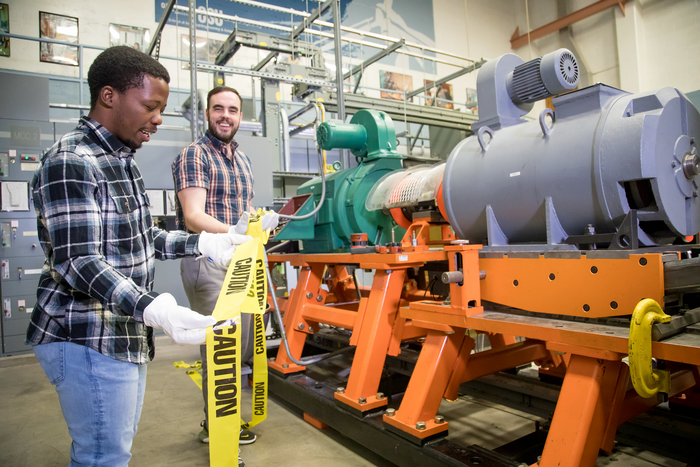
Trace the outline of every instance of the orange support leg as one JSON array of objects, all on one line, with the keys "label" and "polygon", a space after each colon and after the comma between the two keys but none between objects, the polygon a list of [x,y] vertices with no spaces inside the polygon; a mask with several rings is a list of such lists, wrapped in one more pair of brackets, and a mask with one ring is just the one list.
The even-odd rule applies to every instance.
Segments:
[{"label": "orange support leg", "polygon": [[473,347],[468,347],[466,341],[461,350],[444,395],[447,400],[456,400],[458,396],[458,389],[462,383],[476,379],[483,376],[501,371],[534,361],[538,361],[547,357],[549,352],[541,341],[527,340],[522,342],[509,345],[500,349],[494,349],[470,355]]},{"label": "orange support leg", "polygon": [[[433,330],[429,330],[425,341],[400,407],[393,416],[383,415],[384,422],[418,439],[423,439],[448,430],[448,424],[445,420],[436,421],[435,418],[454,365],[465,337],[465,329],[457,329],[455,333],[451,334]],[[418,429],[417,422],[424,422],[425,426]],[[465,338],[471,341],[471,349],[474,345],[472,338]]]},{"label": "orange support leg", "polygon": [[[313,299],[307,298],[307,293],[311,293],[313,298],[319,289],[321,283],[324,265],[315,264],[312,266],[306,266],[302,268],[298,281],[297,287],[291,293],[289,301],[289,305],[284,317],[284,326],[290,350],[294,358],[298,360],[301,356],[306,339],[307,333],[298,329],[298,323],[302,322],[303,307]],[[287,354],[284,346],[280,346],[275,362],[268,362],[269,367],[281,373],[285,374],[297,372],[305,370],[304,366],[298,365],[292,362]]]},{"label": "orange support leg", "polygon": [[540,463],[540,467],[591,467],[595,465],[598,454],[610,416],[616,386],[622,363],[618,361],[603,360],[573,354],[568,367]]},{"label": "orange support leg", "polygon": [[[618,426],[657,405],[659,401],[656,397],[648,398],[644,398],[638,395],[634,389],[627,390],[629,379],[629,369],[627,365],[623,365],[621,370],[610,419],[608,423],[602,443],[601,448],[604,452],[611,453],[614,446],[614,439]],[[682,370],[671,373],[671,380],[669,398],[689,389],[696,385],[696,379],[693,374],[693,370],[683,369]]]},{"label": "orange support leg", "polygon": [[343,394],[335,392],[335,398],[345,404],[360,411],[366,411],[387,405],[386,398],[377,399],[377,394],[395,319],[397,315],[401,291],[404,282],[405,270],[384,270],[378,269],[375,274],[361,324],[353,330],[353,334],[359,331],[359,338],[347,386]]}]

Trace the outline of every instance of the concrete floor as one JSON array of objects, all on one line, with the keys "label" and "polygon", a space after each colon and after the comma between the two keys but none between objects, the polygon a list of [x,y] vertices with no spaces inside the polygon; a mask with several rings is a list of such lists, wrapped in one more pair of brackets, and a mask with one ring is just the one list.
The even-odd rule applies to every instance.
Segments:
[{"label": "concrete floor", "polygon": [[[199,424],[203,417],[200,391],[184,371],[173,366],[173,361],[193,362],[199,358],[198,348],[173,345],[168,337],[159,337],[155,360],[149,364],[147,386],[142,417],[132,450],[132,466],[204,467],[209,465],[208,447],[198,441]],[[70,438],[61,413],[56,393],[33,355],[0,359],[0,466],[16,467],[33,466],[65,466],[69,463]],[[394,465],[331,429],[320,431],[303,421],[300,414],[270,399],[268,419],[254,429],[259,439],[252,445],[242,446],[242,457],[248,467],[265,466],[375,466],[387,467]],[[456,403],[444,403],[440,411],[450,422],[450,439],[464,445],[477,444],[491,449],[531,432],[535,417],[495,404],[465,397]],[[686,465],[637,449],[621,447],[612,457],[599,459],[597,466],[680,467]],[[247,388],[244,392],[243,405],[244,416],[250,413],[251,390]]]}]

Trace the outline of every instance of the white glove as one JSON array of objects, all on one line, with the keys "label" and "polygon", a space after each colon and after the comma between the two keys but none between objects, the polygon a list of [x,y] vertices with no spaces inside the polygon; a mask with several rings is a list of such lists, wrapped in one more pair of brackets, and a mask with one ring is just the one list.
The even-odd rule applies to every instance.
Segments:
[{"label": "white glove", "polygon": [[171,294],[165,293],[159,295],[145,308],[143,316],[144,323],[148,326],[164,330],[166,334],[172,338],[177,344],[203,344],[206,340],[206,328],[215,325],[217,321],[213,316],[204,316],[185,307],[178,306],[176,300]]},{"label": "white glove", "polygon": [[[263,231],[267,230],[271,230],[277,227],[279,220],[279,215],[274,212],[268,212],[264,214],[261,220],[261,227]],[[232,226],[229,231],[229,233],[236,233],[242,235],[246,234],[249,218],[249,214],[246,210],[246,212],[242,213],[236,225]]]},{"label": "white glove", "polygon": [[263,231],[276,229],[279,221],[279,215],[275,212],[269,212],[264,214],[261,220],[262,228]]},{"label": "white glove", "polygon": [[202,231],[199,238],[198,247],[200,253],[204,256],[211,258],[212,262],[220,267],[227,268],[232,259],[237,246],[252,239],[252,237],[246,235],[242,235],[231,231],[231,228],[228,233],[212,234]]},{"label": "white glove", "polygon": [[247,231],[249,219],[250,212],[246,211],[241,214],[237,223],[229,229],[229,234],[234,234],[245,235]]}]

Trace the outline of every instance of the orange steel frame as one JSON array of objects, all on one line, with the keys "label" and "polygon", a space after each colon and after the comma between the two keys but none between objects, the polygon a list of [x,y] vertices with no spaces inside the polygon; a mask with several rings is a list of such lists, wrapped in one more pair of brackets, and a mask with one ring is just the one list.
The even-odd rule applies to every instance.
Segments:
[{"label": "orange steel frame", "polygon": [[[413,286],[406,282],[406,269],[422,265],[428,261],[440,261],[446,259],[444,251],[427,251],[419,253],[403,254],[358,254],[268,255],[270,265],[286,261],[301,268],[297,288],[290,293],[283,322],[287,335],[290,351],[296,360],[300,359],[307,334],[317,331],[321,322],[353,331],[350,342],[356,349],[347,385],[343,392],[336,392],[335,398],[350,407],[363,412],[387,405],[387,400],[377,394],[386,355],[398,355],[400,351],[399,345],[402,339],[424,335],[425,331],[406,324],[405,319],[397,319],[403,291]],[[361,268],[376,270],[372,285],[368,292],[362,291],[362,299],[354,306],[334,306],[333,302],[344,303],[357,297],[354,286],[342,264],[354,264]],[[284,348],[280,348],[276,360],[269,363],[270,368],[285,374],[301,371],[306,368],[296,364],[289,358]],[[333,293],[329,301],[327,292],[320,288],[328,267],[331,272],[330,287]]]},{"label": "orange steel frame", "polygon": [[[663,269],[660,254],[632,255],[627,259],[492,258],[479,260],[480,245],[449,245],[438,251],[421,249],[395,254],[301,254],[269,255],[270,264],[287,261],[302,268],[296,289],[291,292],[283,321],[293,356],[299,360],[307,334],[314,332],[322,322],[354,331],[350,343],[357,347],[345,392],[335,394],[336,400],[362,412],[388,404],[377,392],[386,355],[399,355],[401,340],[425,335],[423,347],[398,411],[382,417],[385,423],[416,439],[425,439],[448,430],[449,423],[435,417],[442,399],[455,400],[459,384],[485,375],[533,361],[547,368],[567,371],[539,466],[593,466],[599,450],[611,451],[617,426],[658,403],[655,399],[643,399],[628,389],[629,371],[621,360],[627,353],[628,334],[625,329],[605,327],[486,311],[481,306],[482,299],[537,312],[592,317],[628,314],[641,298],[653,298],[663,304]],[[405,269],[447,259],[450,271],[462,270],[464,279],[460,284],[450,284],[451,305],[424,299],[406,279]],[[700,348],[677,344],[672,340],[652,343],[652,356],[674,363],[670,397],[700,385]],[[334,306],[332,302],[342,303],[358,299],[353,282],[341,264],[354,264],[361,268],[377,270],[371,287],[354,306]],[[291,361],[282,347],[275,362],[268,365],[283,374],[304,370]],[[488,334],[493,349],[473,355],[474,340],[466,334],[468,329]],[[328,269],[330,294],[319,288]],[[521,336],[526,340],[518,343],[513,336]]]}]

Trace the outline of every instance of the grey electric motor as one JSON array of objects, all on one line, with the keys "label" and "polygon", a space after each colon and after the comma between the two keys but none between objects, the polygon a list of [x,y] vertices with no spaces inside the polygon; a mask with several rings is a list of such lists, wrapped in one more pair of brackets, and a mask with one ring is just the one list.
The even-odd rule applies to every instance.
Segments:
[{"label": "grey electric motor", "polygon": [[[565,244],[568,237],[589,234],[617,234],[625,220],[636,223],[630,235],[646,246],[668,243],[679,236],[696,235],[700,230],[700,205],[698,201],[700,164],[697,147],[700,136],[700,114],[681,92],[672,88],[663,88],[655,92],[632,94],[600,84],[553,98],[554,112],[546,108],[535,122],[523,120],[533,101],[575,86],[578,80],[578,68],[571,52],[563,49],[526,64],[516,55],[508,54],[486,64],[480,71],[477,81],[480,120],[472,126],[477,134],[464,140],[452,152],[444,170],[443,197],[447,217],[459,238],[481,243],[486,239],[491,246],[520,243]],[[636,212],[636,218],[627,215]]]}]

